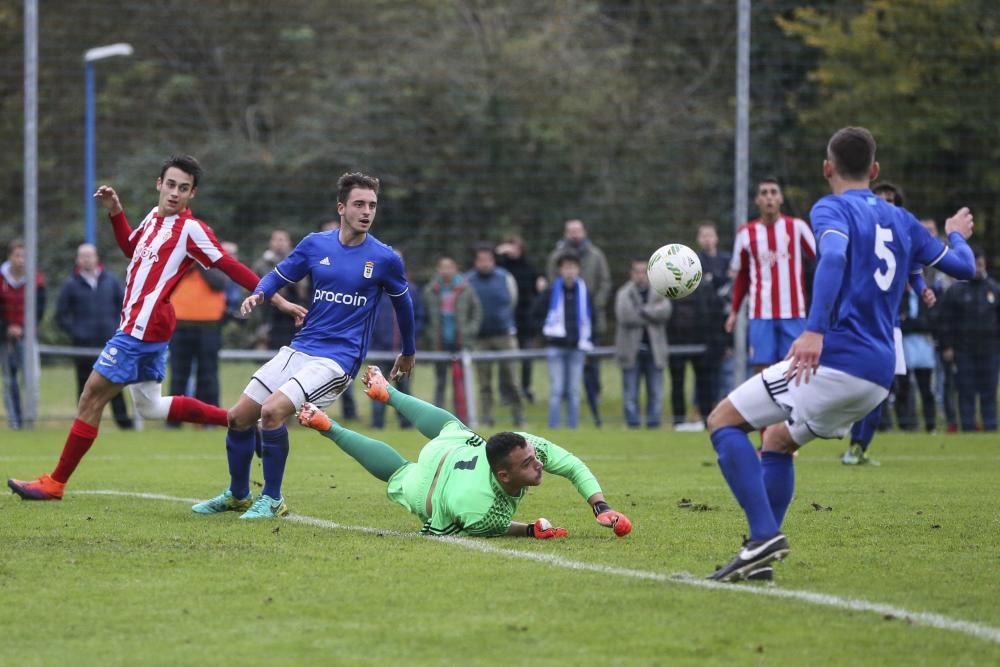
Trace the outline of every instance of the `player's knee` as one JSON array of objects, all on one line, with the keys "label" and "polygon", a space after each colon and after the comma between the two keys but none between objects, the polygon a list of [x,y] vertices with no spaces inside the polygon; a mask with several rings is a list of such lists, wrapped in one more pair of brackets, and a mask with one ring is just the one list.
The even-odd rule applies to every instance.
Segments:
[{"label": "player's knee", "polygon": [[733,420],[733,415],[739,416],[737,412],[728,399],[723,399],[710,413],[706,421],[709,432],[713,432],[721,428],[728,426],[735,426],[742,422],[741,416],[737,422]]},{"label": "player's knee", "polygon": [[155,395],[145,390],[133,390],[133,401],[136,411],[145,419],[166,419],[169,413],[172,397],[165,397],[160,394],[158,388]]},{"label": "player's knee", "polygon": [[762,451],[767,452],[774,452],[786,454],[793,454],[798,448],[786,424],[779,424],[767,428],[763,434]]},{"label": "player's knee", "polygon": [[252,419],[235,408],[231,408],[227,414],[228,426],[230,430],[243,431],[248,429],[255,425],[256,419]]},{"label": "player's knee", "polygon": [[282,405],[267,401],[261,408],[261,422],[262,428],[269,430],[278,428],[289,415]]}]

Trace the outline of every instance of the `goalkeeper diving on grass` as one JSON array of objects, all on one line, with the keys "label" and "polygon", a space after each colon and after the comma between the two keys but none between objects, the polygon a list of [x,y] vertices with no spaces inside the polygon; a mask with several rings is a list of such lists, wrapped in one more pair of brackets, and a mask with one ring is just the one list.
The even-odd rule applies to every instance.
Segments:
[{"label": "goalkeeper diving on grass", "polygon": [[318,431],[336,444],[377,478],[387,483],[387,496],[420,518],[423,533],[437,535],[533,537],[539,539],[566,537],[568,532],[541,518],[527,524],[512,521],[513,516],[529,487],[540,485],[544,471],[567,478],[591,507],[598,523],[613,530],[617,536],[626,536],[633,527],[628,517],[609,506],[595,477],[579,458],[548,440],[528,433],[500,432],[485,440],[469,429],[449,412],[400,391],[390,386],[378,367],[370,366],[362,379],[369,397],[392,406],[430,440],[422,449],[416,462],[408,462],[390,445],[342,427],[309,402],[303,405],[298,417],[300,424]]}]

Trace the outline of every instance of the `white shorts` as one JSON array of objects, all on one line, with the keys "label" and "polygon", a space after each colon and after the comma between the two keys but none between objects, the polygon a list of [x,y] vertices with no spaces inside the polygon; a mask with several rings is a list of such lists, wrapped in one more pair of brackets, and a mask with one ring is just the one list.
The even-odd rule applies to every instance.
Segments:
[{"label": "white shorts", "polygon": [[894,375],[907,375],[907,371],[903,343],[903,338],[901,329],[898,327],[894,327],[893,332],[894,336],[895,354],[895,366]]},{"label": "white shorts", "polygon": [[297,410],[306,400],[321,408],[331,404],[346,388],[352,379],[335,361],[302,353],[285,346],[275,356],[256,371],[245,389],[244,393],[259,404],[263,404],[268,397],[276,391],[280,391],[291,400]]},{"label": "white shorts", "polygon": [[793,439],[800,446],[816,438],[828,439],[844,437],[854,423],[864,417],[887,397],[889,391],[881,386],[841,371],[821,366],[809,380],[798,385],[784,377],[790,362],[783,361],[769,367],[745,382],[730,393],[728,398],[747,422],[756,429],[786,421]]}]

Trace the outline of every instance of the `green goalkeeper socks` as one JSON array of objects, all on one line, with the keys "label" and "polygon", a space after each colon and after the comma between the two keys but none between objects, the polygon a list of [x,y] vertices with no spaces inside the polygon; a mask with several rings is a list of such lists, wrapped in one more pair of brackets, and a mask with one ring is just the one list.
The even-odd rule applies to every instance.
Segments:
[{"label": "green goalkeeper socks", "polygon": [[387,481],[399,468],[408,463],[398,452],[389,445],[381,441],[370,438],[346,428],[331,420],[331,430],[321,434],[330,439],[346,453],[357,461],[371,474],[382,481]]},{"label": "green goalkeeper socks", "polygon": [[432,439],[438,436],[446,423],[453,421],[459,421],[457,417],[441,408],[400,391],[390,386],[388,404],[395,408],[400,414],[414,424],[425,437]]}]

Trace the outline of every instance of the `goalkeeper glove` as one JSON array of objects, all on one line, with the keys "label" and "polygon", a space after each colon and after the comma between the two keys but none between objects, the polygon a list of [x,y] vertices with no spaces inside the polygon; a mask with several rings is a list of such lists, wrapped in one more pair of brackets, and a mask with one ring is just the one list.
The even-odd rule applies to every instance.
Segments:
[{"label": "goalkeeper glove", "polygon": [[528,525],[526,530],[528,537],[533,537],[537,539],[546,539],[567,537],[568,533],[565,528],[555,527],[545,518],[539,518],[533,523]]},{"label": "goalkeeper glove", "polygon": [[624,514],[614,510],[605,501],[598,501],[593,505],[593,509],[597,522],[601,525],[612,529],[617,536],[622,537],[630,533],[632,529],[632,524],[629,518]]}]

